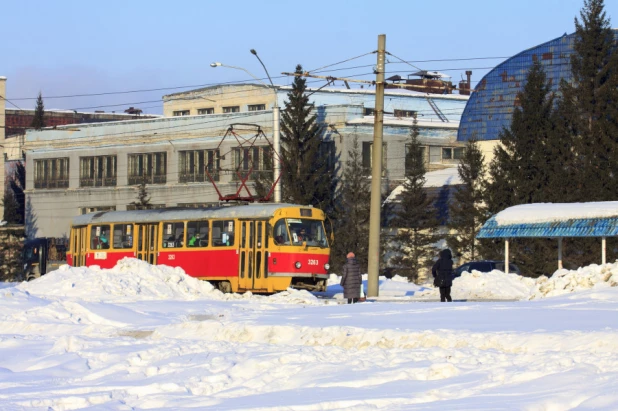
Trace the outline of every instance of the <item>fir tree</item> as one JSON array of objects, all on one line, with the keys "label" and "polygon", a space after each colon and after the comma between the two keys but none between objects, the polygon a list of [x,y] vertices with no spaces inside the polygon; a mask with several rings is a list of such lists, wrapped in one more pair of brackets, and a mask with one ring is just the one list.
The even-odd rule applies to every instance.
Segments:
[{"label": "fir tree", "polygon": [[425,176],[425,168],[420,143],[418,139],[419,131],[416,118],[410,134],[410,140],[406,157],[406,176],[399,206],[395,212],[392,224],[397,229],[397,233],[392,237],[391,250],[394,255],[391,260],[394,265],[398,267],[397,272],[412,281],[418,281],[422,269],[427,268],[435,256],[436,251],[433,245],[437,240],[437,217],[433,202],[423,188],[426,181]]},{"label": "fir tree", "polygon": [[[295,76],[292,89],[287,95],[288,99],[285,103],[285,107],[281,114],[281,153],[283,165],[282,184],[282,201],[287,202],[315,206],[323,210],[329,215],[334,215],[336,199],[336,171],[332,159],[331,144],[322,145],[322,139],[324,132],[324,126],[318,123],[316,114],[312,114],[314,107],[306,93],[306,80],[299,76]],[[297,65],[295,73],[299,74],[303,72],[301,65]]]},{"label": "fir tree", "polygon": [[341,268],[345,262],[347,253],[351,251],[355,253],[361,267],[367,267],[368,258],[369,226],[371,188],[369,179],[365,175],[363,171],[362,156],[356,136],[348,153],[348,157],[343,172],[342,186],[340,196],[340,208],[343,214],[337,219],[336,234],[336,239],[332,249],[330,262],[333,272],[340,272]]},{"label": "fir tree", "polygon": [[145,174],[143,180],[138,187],[138,193],[137,200],[131,203],[135,208],[137,210],[141,210],[152,209],[152,205],[150,202],[150,197],[148,194],[146,186],[146,179]]},{"label": "fir tree", "polygon": [[[489,167],[489,182],[487,186],[485,200],[489,214],[493,214],[515,205],[542,202],[552,202],[561,201],[562,190],[571,151],[563,149],[569,138],[557,134],[555,100],[541,64],[536,61],[530,68],[524,88],[518,95],[519,106],[514,111],[510,127],[500,133],[500,144],[494,151],[495,156]],[[517,262],[525,275],[536,276],[550,272],[554,268],[550,262],[556,254],[556,242],[538,239],[517,239],[510,242],[512,260]],[[486,258],[503,258],[503,241],[481,240],[481,254]]]},{"label": "fir tree", "polygon": [[486,214],[483,203],[484,174],[485,176],[484,157],[476,141],[472,139],[467,142],[460,164],[458,166],[458,173],[462,182],[462,187],[458,188],[454,193],[450,209],[448,226],[450,230],[454,230],[456,234],[447,238],[447,243],[450,249],[456,253],[462,255],[464,259],[470,261],[476,259],[478,255],[476,235],[486,219]]},{"label": "fir tree", "polygon": [[24,222],[19,212],[19,204],[16,199],[12,191],[7,190],[2,200],[4,211],[3,220],[11,224],[20,224]]},{"label": "fir tree", "polygon": [[34,117],[30,127],[39,130],[46,126],[45,118],[44,106],[41,92],[40,91],[36,101]]},{"label": "fir tree", "polygon": [[577,190],[572,201],[603,201],[614,200],[618,189],[618,105],[618,46],[609,20],[606,16],[603,0],[586,0],[580,13],[581,21],[575,18],[576,36],[574,46],[574,52],[571,56],[571,70],[573,78],[571,83],[561,82],[561,90],[564,101],[564,113],[568,123],[567,128],[571,133],[577,155],[575,186]]}]

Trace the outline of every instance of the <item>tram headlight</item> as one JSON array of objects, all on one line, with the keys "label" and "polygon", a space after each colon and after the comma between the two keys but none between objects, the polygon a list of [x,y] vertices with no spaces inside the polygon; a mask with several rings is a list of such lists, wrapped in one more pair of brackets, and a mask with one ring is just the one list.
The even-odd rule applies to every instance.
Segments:
[{"label": "tram headlight", "polygon": [[297,261],[295,264],[296,269],[300,269],[301,267],[301,263]]},{"label": "tram headlight", "polygon": [[329,270],[330,268],[330,266],[327,262],[325,265],[324,263],[324,268],[325,270]]}]

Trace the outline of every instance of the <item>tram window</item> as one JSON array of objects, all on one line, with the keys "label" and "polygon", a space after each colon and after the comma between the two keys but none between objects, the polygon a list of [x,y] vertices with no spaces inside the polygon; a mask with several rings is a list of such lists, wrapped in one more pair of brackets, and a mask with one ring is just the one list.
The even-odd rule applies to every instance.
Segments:
[{"label": "tram window", "polygon": [[292,233],[292,241],[293,245],[301,245],[305,243],[309,246],[328,247],[328,243],[322,221],[318,220],[300,219],[292,219],[290,218],[286,220],[289,228],[290,233]]},{"label": "tram window", "polygon": [[287,225],[284,219],[282,219],[277,221],[274,227],[273,232],[273,237],[276,245],[289,245],[290,243],[287,227]]},{"label": "tram window", "polygon": [[129,249],[133,247],[133,224],[115,224],[113,227],[113,240],[112,244],[114,249]]},{"label": "tram window", "polygon": [[184,240],[184,222],[163,222],[163,234],[162,238],[163,248],[179,248],[183,246]]},{"label": "tram window", "polygon": [[209,228],[209,221],[191,221],[187,223],[187,247],[204,247],[208,246]]},{"label": "tram window", "polygon": [[109,249],[110,246],[109,241],[110,225],[100,225],[96,226],[91,226],[91,249]]},{"label": "tram window", "polygon": [[234,224],[235,224],[233,220],[221,220],[217,221],[212,221],[212,242],[213,246],[234,246]]}]

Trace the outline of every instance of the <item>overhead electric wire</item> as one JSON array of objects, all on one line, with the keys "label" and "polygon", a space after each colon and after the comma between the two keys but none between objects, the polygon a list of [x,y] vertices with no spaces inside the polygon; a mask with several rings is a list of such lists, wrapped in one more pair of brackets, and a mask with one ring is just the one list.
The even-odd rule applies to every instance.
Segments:
[{"label": "overhead electric wire", "polygon": [[320,70],[337,65],[350,61],[366,56],[372,54],[376,53],[376,51],[372,51],[372,52],[365,53],[361,55],[343,60],[336,63],[334,63],[324,66],[311,70],[306,71],[310,73],[314,71]]}]

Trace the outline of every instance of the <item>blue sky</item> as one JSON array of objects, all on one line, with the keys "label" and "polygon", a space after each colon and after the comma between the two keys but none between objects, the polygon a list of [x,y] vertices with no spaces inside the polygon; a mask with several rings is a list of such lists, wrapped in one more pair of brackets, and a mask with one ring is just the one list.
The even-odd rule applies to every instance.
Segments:
[{"label": "blue sky", "polygon": [[[4,2],[2,7],[0,75],[8,76],[7,97],[21,108],[33,108],[34,101],[20,99],[36,96],[40,89],[44,97],[170,87],[192,86],[251,79],[244,72],[220,67],[213,70],[209,65],[212,61],[243,67],[259,77],[264,77],[263,69],[249,50],[255,47],[273,77],[279,76],[282,71],[293,71],[297,63],[312,69],[371,52],[377,48],[377,34],[385,33],[387,50],[402,59],[415,61],[414,65],[426,70],[444,70],[458,82],[466,69],[472,69],[474,83],[503,59],[436,61],[431,60],[507,57],[525,49],[574,31],[574,17],[579,15],[584,0],[541,0],[497,1],[493,0],[391,1],[380,2],[359,0],[353,2],[315,0],[311,2],[282,1],[166,1],[150,0],[89,2],[83,1],[42,1]],[[46,108],[121,111],[130,105],[142,107],[147,112],[160,112],[159,98],[164,94],[183,90],[179,88],[172,90],[45,100]],[[375,55],[369,55],[332,68],[349,68],[328,74],[343,76],[356,76],[371,72],[371,67],[350,68],[375,64]],[[605,7],[614,27],[618,27],[618,0],[608,0]],[[404,75],[416,69],[402,64],[393,64],[386,68]],[[274,79],[277,84],[289,84],[290,78]],[[112,104],[119,106],[93,108]]]}]

